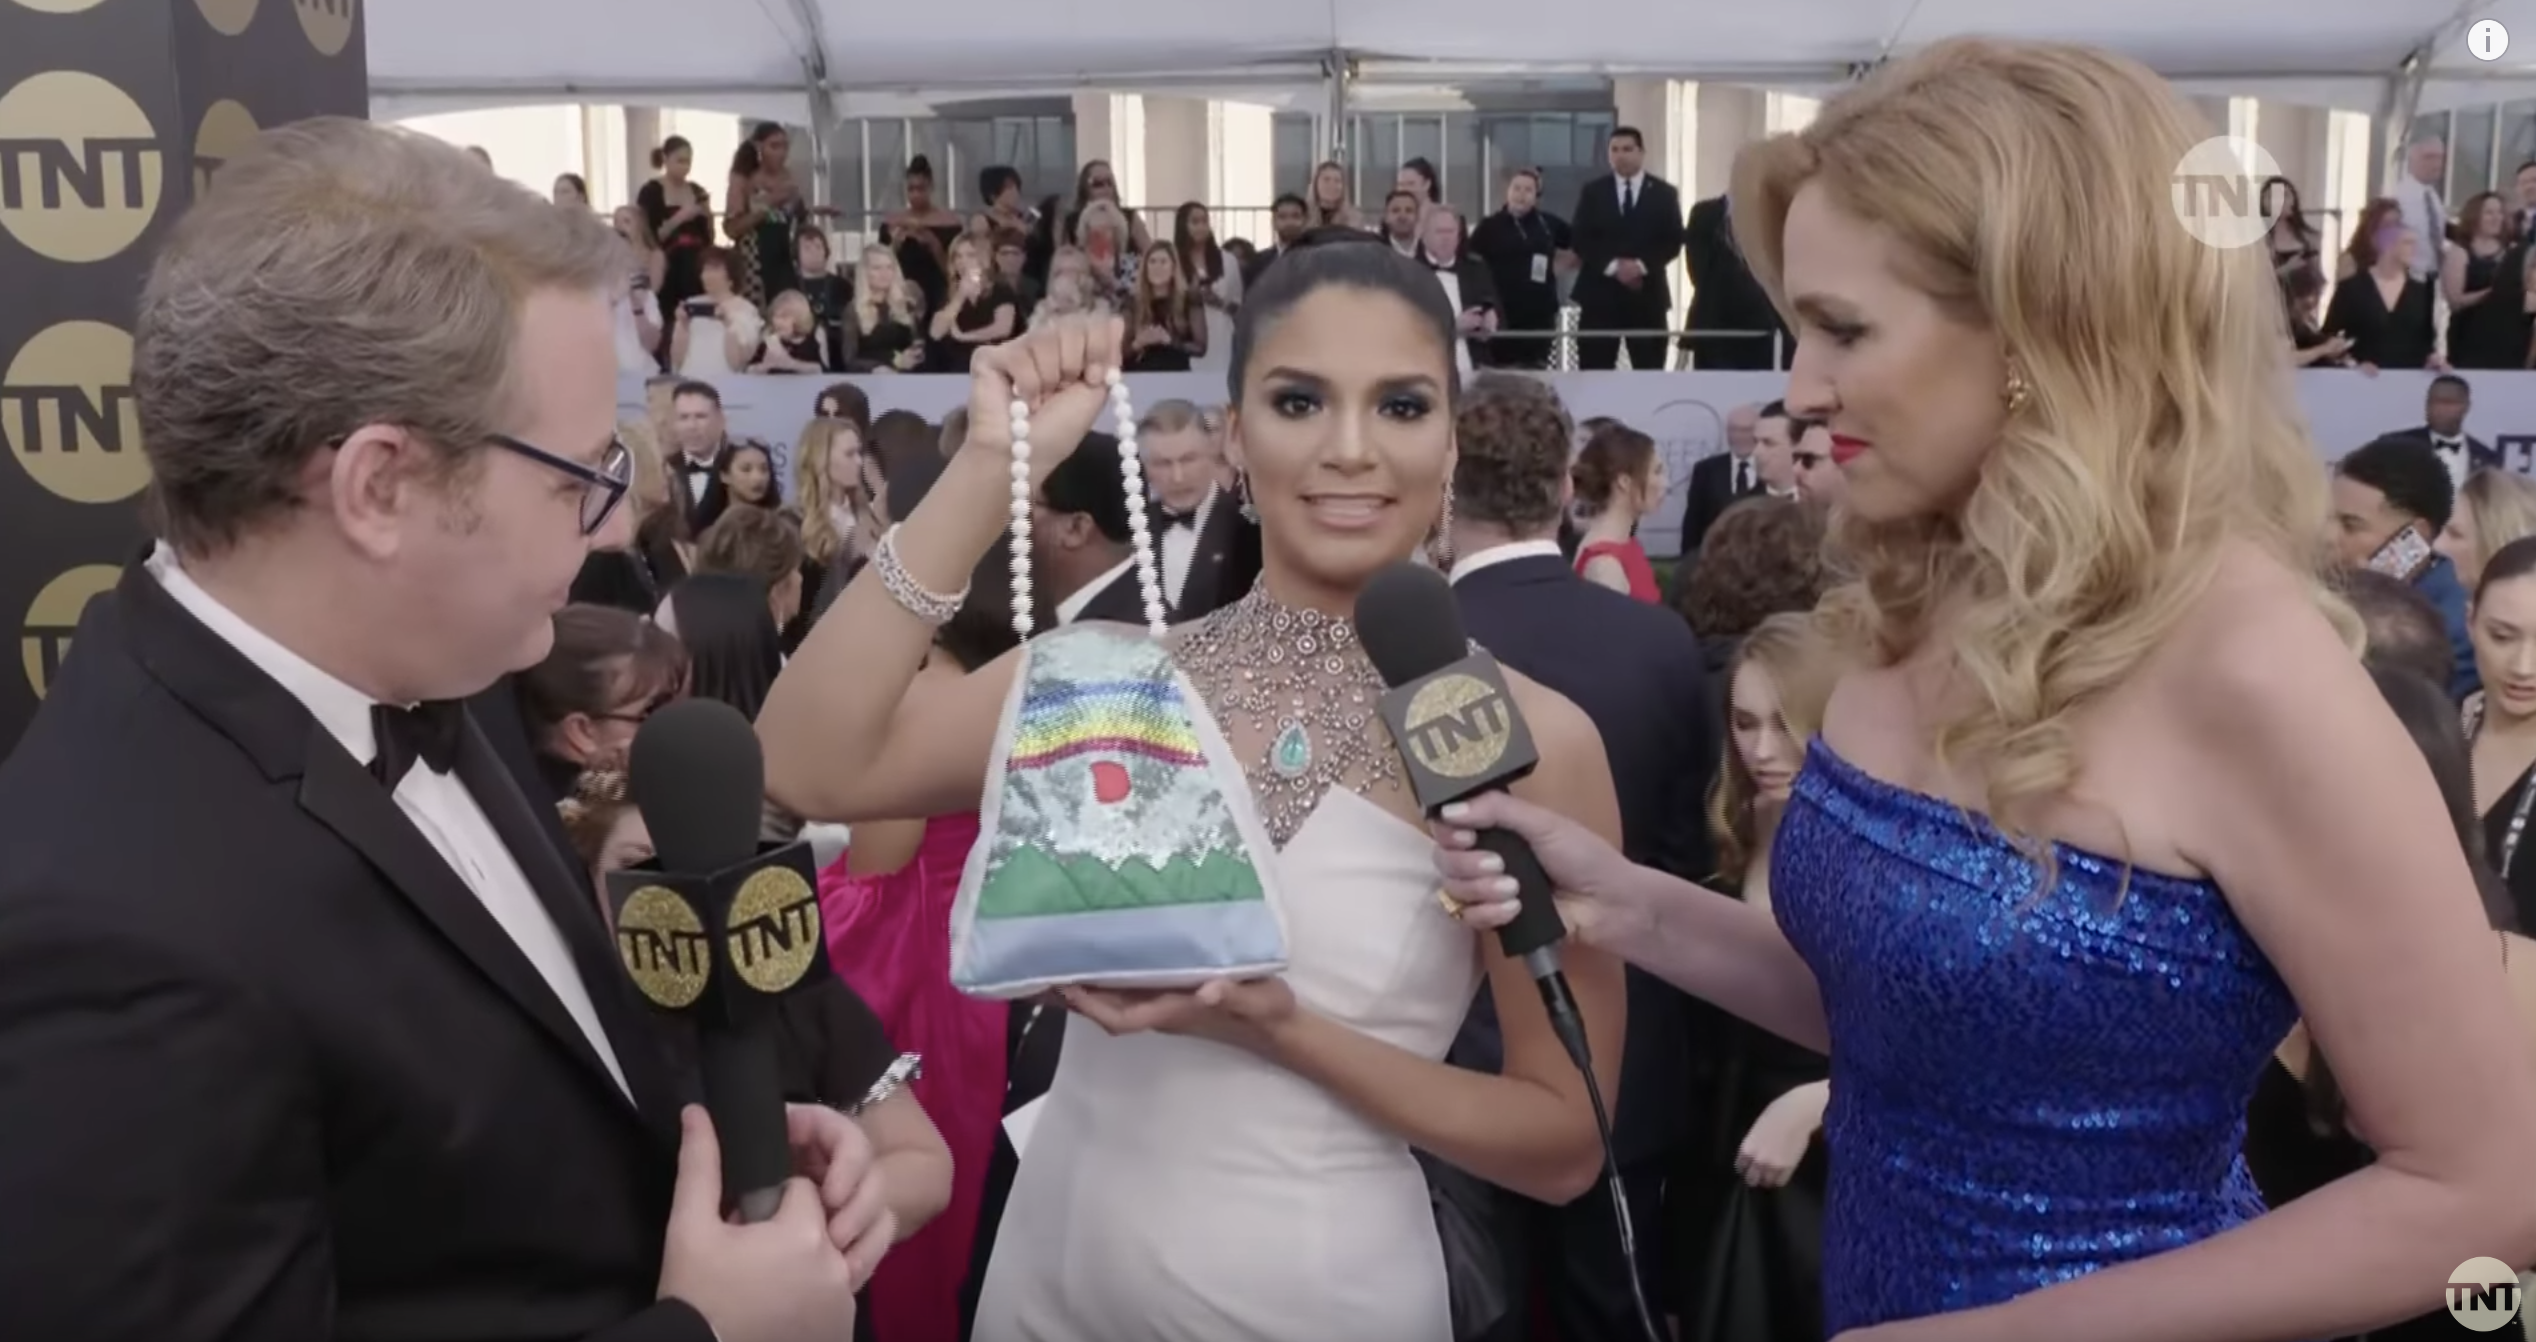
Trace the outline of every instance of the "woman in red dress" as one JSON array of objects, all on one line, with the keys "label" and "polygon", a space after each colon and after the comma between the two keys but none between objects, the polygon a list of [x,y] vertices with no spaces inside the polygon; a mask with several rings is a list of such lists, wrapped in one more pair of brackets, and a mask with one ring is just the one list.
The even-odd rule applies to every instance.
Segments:
[{"label": "woman in red dress", "polygon": [[1575,503],[1584,528],[1576,560],[1577,570],[1584,578],[1653,605],[1662,599],[1653,568],[1635,532],[1641,518],[1664,497],[1667,487],[1664,466],[1649,435],[1613,422],[1596,429],[1579,454],[1572,472]]}]

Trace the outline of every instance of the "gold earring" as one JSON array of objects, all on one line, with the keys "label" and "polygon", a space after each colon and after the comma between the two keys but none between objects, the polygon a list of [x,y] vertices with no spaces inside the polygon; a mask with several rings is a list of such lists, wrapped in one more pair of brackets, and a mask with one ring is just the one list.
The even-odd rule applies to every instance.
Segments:
[{"label": "gold earring", "polygon": [[2018,413],[2025,407],[2029,398],[2029,389],[2020,372],[2012,368],[2007,375],[2004,391],[2004,399],[2007,411],[2011,415]]}]

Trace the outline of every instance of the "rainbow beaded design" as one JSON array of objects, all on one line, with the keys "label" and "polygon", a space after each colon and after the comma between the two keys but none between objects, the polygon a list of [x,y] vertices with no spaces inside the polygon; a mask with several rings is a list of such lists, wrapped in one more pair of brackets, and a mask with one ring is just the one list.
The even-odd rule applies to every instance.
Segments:
[{"label": "rainbow beaded design", "polygon": [[1270,869],[1250,854],[1273,852],[1229,747],[1163,645],[1138,632],[1087,624],[1058,630],[1031,642],[1005,710],[981,815],[982,836],[970,856],[953,912],[953,983],[970,995],[1008,999],[1067,984],[1183,988],[1214,978],[1248,978],[1282,971],[1287,951]]}]

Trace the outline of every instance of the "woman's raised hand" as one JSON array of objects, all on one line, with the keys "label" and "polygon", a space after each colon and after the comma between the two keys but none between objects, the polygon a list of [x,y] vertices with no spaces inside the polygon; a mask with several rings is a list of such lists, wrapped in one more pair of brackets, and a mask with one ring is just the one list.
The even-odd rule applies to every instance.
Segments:
[{"label": "woman's raised hand", "polygon": [[1006,456],[1011,450],[1015,403],[1026,408],[1033,451],[1030,466],[1034,483],[1041,480],[1071,453],[1091,429],[1108,401],[1107,373],[1121,366],[1124,350],[1123,323],[1114,315],[1081,314],[1057,317],[1007,343],[980,348],[973,359],[969,430],[966,448]]}]

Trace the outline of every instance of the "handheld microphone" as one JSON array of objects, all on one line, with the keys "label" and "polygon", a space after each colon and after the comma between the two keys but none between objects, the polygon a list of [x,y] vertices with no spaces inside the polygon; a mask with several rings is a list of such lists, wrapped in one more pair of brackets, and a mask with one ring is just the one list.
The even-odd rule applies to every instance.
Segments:
[{"label": "handheld microphone", "polygon": [[773,1008],[781,999],[829,974],[816,894],[816,869],[806,843],[760,847],[764,771],[761,747],[747,718],[719,700],[687,699],[662,707],[639,728],[629,754],[629,788],[654,842],[655,861],[607,875],[619,953],[630,979],[656,1009],[690,1019],[696,1031],[704,1097],[721,1148],[724,1182],[745,1221],[771,1218],[791,1169],[785,1105],[778,1066]]},{"label": "handheld microphone", "polygon": [[[1353,615],[1355,632],[1388,688],[1377,707],[1399,750],[1416,803],[1432,819],[1447,805],[1518,782],[1538,765],[1538,751],[1494,657],[1470,645],[1448,577],[1421,564],[1403,561],[1375,574],[1358,596]],[[1605,1175],[1636,1315],[1648,1342],[1663,1340],[1646,1299],[1637,1260],[1634,1224],[1614,1151],[1611,1121],[1594,1069],[1581,1015],[1561,967],[1559,947],[1566,934],[1551,880],[1527,841],[1509,829],[1485,829],[1477,832],[1478,847],[1497,856],[1518,888],[1518,915],[1498,932],[1503,952],[1522,963],[1536,983],[1555,1033],[1582,1076],[1603,1150]]]},{"label": "handheld microphone", "polygon": [[[1494,658],[1470,646],[1447,577],[1415,562],[1402,562],[1375,574],[1358,596],[1353,619],[1358,638],[1389,688],[1378,707],[1398,747],[1416,803],[1431,819],[1451,803],[1508,786],[1528,775],[1538,763],[1538,751]],[[1566,932],[1548,875],[1521,835],[1491,828],[1478,832],[1478,846],[1498,857],[1518,887],[1518,914],[1498,934],[1505,954],[1520,961],[1535,980],[1563,1043],[1581,1069],[1592,1065],[1581,1021],[1561,967],[1559,945]]]}]

